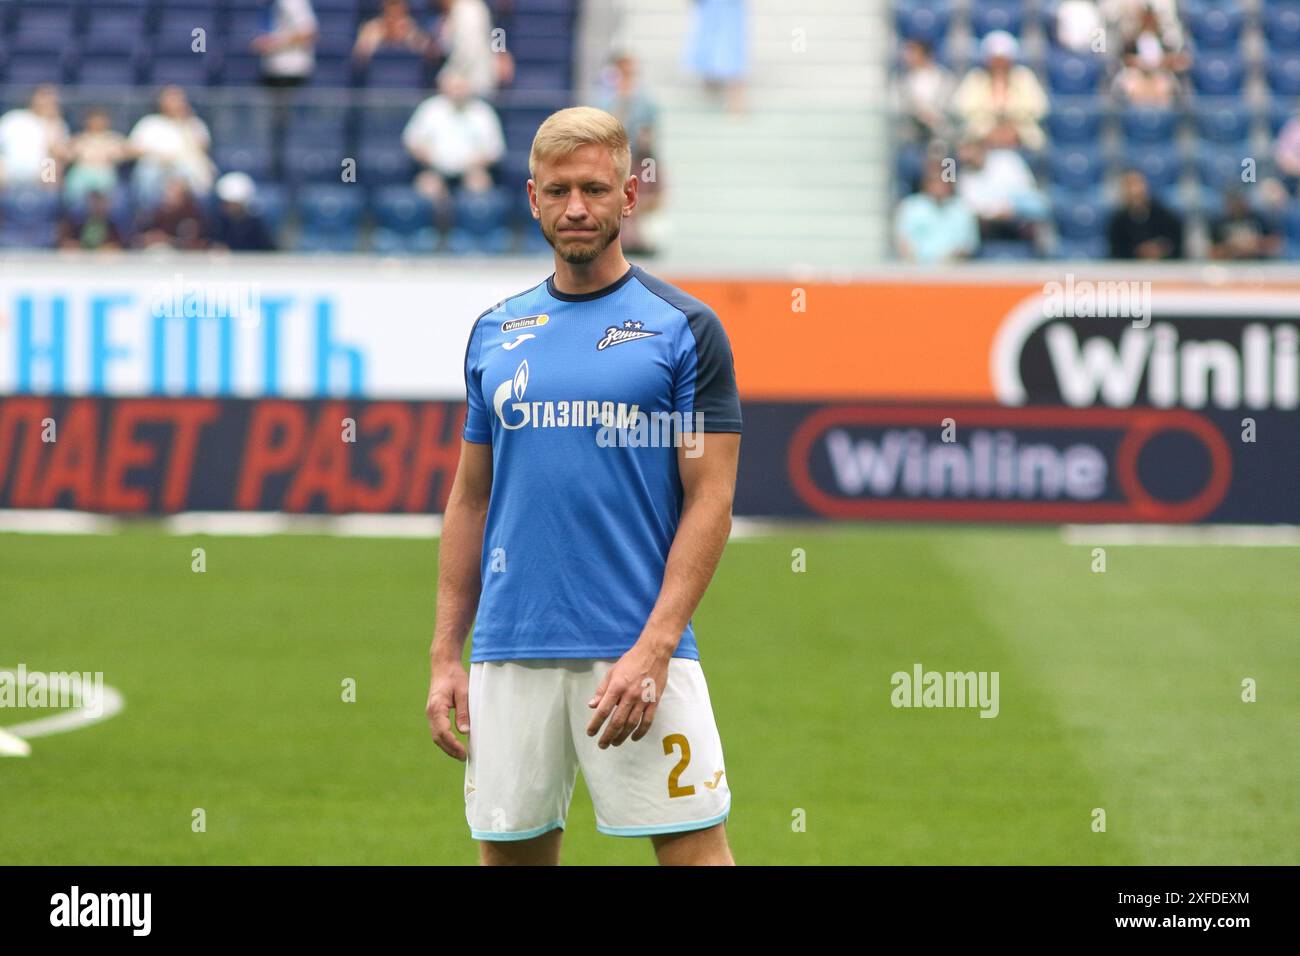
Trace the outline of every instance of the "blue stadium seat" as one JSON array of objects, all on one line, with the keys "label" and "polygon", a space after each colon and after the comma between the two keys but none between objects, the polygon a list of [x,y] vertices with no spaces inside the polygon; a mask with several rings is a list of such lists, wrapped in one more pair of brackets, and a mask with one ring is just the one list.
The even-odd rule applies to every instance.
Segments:
[{"label": "blue stadium seat", "polygon": [[179,55],[157,56],[145,60],[142,69],[142,76],[149,82],[159,86],[172,84],[191,87],[206,86],[210,79],[210,71],[215,59],[205,54],[184,53]]},{"label": "blue stadium seat", "polygon": [[1019,37],[1023,28],[1024,4],[1018,0],[978,0],[972,6],[970,13],[970,27],[976,38],[982,38],[990,32],[1001,30]]},{"label": "blue stadium seat", "polygon": [[898,35],[904,39],[925,41],[933,47],[938,47],[948,32],[952,12],[950,4],[946,2],[925,3],[920,0],[902,0],[895,7],[895,22]]},{"label": "blue stadium seat", "polygon": [[145,7],[141,5],[136,7],[104,6],[95,5],[88,8],[85,35],[86,39],[112,37],[130,39],[134,45],[145,33]]},{"label": "blue stadium seat", "polygon": [[363,141],[360,146],[358,158],[358,181],[368,186],[385,186],[410,183],[415,175],[413,160],[409,154],[399,142],[376,142],[368,143]]},{"label": "blue stadium seat", "polygon": [[1245,71],[1245,61],[1239,53],[1227,51],[1205,52],[1194,58],[1191,69],[1193,85],[1198,94],[1212,96],[1240,96],[1243,87]]},{"label": "blue stadium seat", "polygon": [[436,248],[438,238],[433,223],[433,207],[430,201],[409,186],[389,186],[375,192],[373,210],[376,226],[372,236],[374,251],[384,254],[431,252]]},{"label": "blue stadium seat", "polygon": [[1058,190],[1051,191],[1053,213],[1060,237],[1075,240],[1086,240],[1104,236],[1107,228],[1109,211],[1099,189],[1087,190]]},{"label": "blue stadium seat", "polygon": [[1176,133],[1178,116],[1173,110],[1145,107],[1127,107],[1121,113],[1121,124],[1126,140],[1130,143],[1142,143],[1163,144],[1172,142]]},{"label": "blue stadium seat", "polygon": [[993,240],[983,242],[978,249],[975,258],[983,260],[1000,261],[1021,261],[1035,258],[1033,245],[1027,240]]},{"label": "blue stadium seat", "polygon": [[1215,50],[1234,50],[1239,45],[1245,17],[1242,9],[1237,2],[1218,2],[1214,3],[1185,3],[1181,12],[1200,52]]},{"label": "blue stadium seat", "polygon": [[15,12],[16,17],[10,32],[10,46],[25,46],[26,37],[30,34],[59,34],[68,39],[75,34],[77,25],[76,8],[70,3],[54,3],[48,1],[40,4],[30,3],[20,6]]},{"label": "blue stadium seat", "polygon": [[1287,123],[1294,117],[1300,115],[1300,109],[1283,102],[1274,101],[1268,112],[1268,122],[1271,136],[1276,137]]},{"label": "blue stadium seat", "polygon": [[448,236],[448,250],[455,254],[502,253],[508,250],[511,238],[507,224],[508,199],[499,186],[483,192],[472,192],[461,189],[454,198],[454,224]]},{"label": "blue stadium seat", "polygon": [[285,148],[283,160],[285,177],[291,183],[330,183],[342,185],[356,185],[341,183],[342,165],[347,153],[341,144],[331,148],[323,148],[319,146],[301,146],[289,141]]},{"label": "blue stadium seat", "polygon": [[900,144],[896,153],[896,176],[898,197],[901,198],[913,192],[923,169],[926,155],[924,146],[919,144]]},{"label": "blue stadium seat", "polygon": [[1051,55],[1047,61],[1047,73],[1050,92],[1056,95],[1074,96],[1095,94],[1103,71],[1103,61],[1095,56],[1062,51]]},{"label": "blue stadium seat", "polygon": [[[85,87],[108,86],[130,86],[137,84],[139,73],[137,57],[132,53],[82,53],[71,73],[71,80]],[[132,38],[123,37],[126,41]]]},{"label": "blue stadium seat", "polygon": [[1079,144],[1075,146],[1054,149],[1048,152],[1048,170],[1050,181],[1056,185],[1078,189],[1089,188],[1100,185],[1104,177],[1104,163],[1100,148],[1093,144]]},{"label": "blue stadium seat", "polygon": [[301,225],[298,249],[308,252],[346,252],[356,250],[360,236],[359,228],[363,205],[363,190],[357,185],[334,184],[305,187],[298,197]]},{"label": "blue stadium seat", "polygon": [[214,67],[214,80],[217,84],[229,86],[252,86],[260,81],[262,70],[262,60],[258,54],[230,52],[225,54],[216,60]]},{"label": "blue stadium seat", "polygon": [[[1213,188],[1220,189],[1229,184],[1242,184],[1243,160],[1250,158],[1258,160],[1248,141],[1243,141],[1236,144],[1216,143],[1203,143],[1197,151],[1195,165],[1198,177],[1202,184]],[[1257,181],[1263,178],[1263,171],[1257,165],[1255,172]]]},{"label": "blue stadium seat", "polygon": [[1262,5],[1263,31],[1272,52],[1300,52],[1300,4],[1292,0],[1268,0]]},{"label": "blue stadium seat", "polygon": [[1058,145],[1065,145],[1094,142],[1100,134],[1102,115],[1101,107],[1095,99],[1082,98],[1077,100],[1066,101],[1058,100],[1053,106],[1046,119],[1046,127],[1053,142]]},{"label": "blue stadium seat", "polygon": [[12,187],[0,192],[0,248],[47,248],[53,246],[55,227],[59,219],[60,205],[58,193],[54,190],[37,187]]},{"label": "blue stadium seat", "polygon": [[282,229],[288,206],[288,201],[284,189],[279,184],[258,182],[252,210],[262,217],[269,233],[278,240],[278,236]]},{"label": "blue stadium seat", "polygon": [[268,180],[271,176],[273,163],[270,149],[265,144],[252,142],[235,141],[219,144],[213,149],[213,159],[220,172],[243,171],[257,181]]},{"label": "blue stadium seat", "polygon": [[1138,169],[1145,175],[1152,190],[1161,190],[1176,185],[1182,172],[1183,162],[1176,147],[1170,145],[1147,144],[1126,150],[1124,158],[1124,167]]},{"label": "blue stadium seat", "polygon": [[1063,237],[1059,239],[1054,257],[1059,260],[1096,260],[1109,258],[1109,241],[1104,235],[1083,239],[1071,239]]},{"label": "blue stadium seat", "polygon": [[1216,104],[1206,103],[1198,104],[1195,115],[1197,132],[1202,139],[1217,143],[1238,143],[1248,138],[1250,133],[1251,117],[1244,104],[1237,101]]},{"label": "blue stadium seat", "polygon": [[364,69],[362,77],[364,85],[376,88],[400,88],[416,90],[426,88],[429,68],[427,61],[421,56],[407,52],[392,50],[379,50]]},{"label": "blue stadium seat", "polygon": [[569,82],[569,64],[543,63],[519,63],[516,67],[513,88],[521,90],[536,90],[557,91],[567,89]]},{"label": "blue stadium seat", "polygon": [[1275,95],[1291,96],[1300,95],[1300,53],[1280,53],[1267,58],[1267,73],[1269,85]]}]

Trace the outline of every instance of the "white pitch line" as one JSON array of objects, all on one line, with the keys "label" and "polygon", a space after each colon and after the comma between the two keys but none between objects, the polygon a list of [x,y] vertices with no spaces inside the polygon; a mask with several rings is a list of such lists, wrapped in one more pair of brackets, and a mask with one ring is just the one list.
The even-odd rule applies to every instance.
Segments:
[{"label": "white pitch line", "polygon": [[1067,545],[1111,545],[1176,546],[1295,547],[1300,546],[1300,525],[1176,525],[1101,524],[1097,525],[1062,525],[1061,535]]},{"label": "white pitch line", "polygon": [[93,715],[84,704],[79,708],[0,729],[4,734],[25,741],[34,738],[73,731],[107,720],[121,712],[125,707],[124,696],[114,688],[104,684],[99,701],[99,713]]}]

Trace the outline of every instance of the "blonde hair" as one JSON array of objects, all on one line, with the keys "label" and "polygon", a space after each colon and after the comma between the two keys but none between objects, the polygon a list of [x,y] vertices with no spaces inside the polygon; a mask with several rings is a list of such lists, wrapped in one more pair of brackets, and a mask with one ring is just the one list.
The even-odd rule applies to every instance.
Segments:
[{"label": "blonde hair", "polygon": [[565,157],[584,145],[601,145],[609,150],[622,184],[630,176],[631,158],[628,136],[622,124],[615,116],[597,108],[580,106],[560,110],[550,115],[540,126],[533,140],[529,160],[530,176],[535,177],[538,163]]}]

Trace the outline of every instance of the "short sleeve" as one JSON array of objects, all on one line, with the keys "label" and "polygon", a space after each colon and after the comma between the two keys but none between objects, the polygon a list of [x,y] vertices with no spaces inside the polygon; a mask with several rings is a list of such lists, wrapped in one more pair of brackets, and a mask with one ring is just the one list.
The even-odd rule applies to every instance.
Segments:
[{"label": "short sleeve", "polygon": [[742,432],[741,410],[730,343],[719,319],[711,310],[704,308],[687,312],[689,329],[679,361],[674,389],[674,410],[683,413],[698,413],[699,418],[692,417],[684,427],[705,432]]},{"label": "short sleeve", "polygon": [[481,382],[482,373],[478,366],[482,322],[476,321],[467,343],[465,359],[465,379],[467,402],[467,411],[463,434],[466,441],[482,444],[491,443],[491,428],[483,396]]}]

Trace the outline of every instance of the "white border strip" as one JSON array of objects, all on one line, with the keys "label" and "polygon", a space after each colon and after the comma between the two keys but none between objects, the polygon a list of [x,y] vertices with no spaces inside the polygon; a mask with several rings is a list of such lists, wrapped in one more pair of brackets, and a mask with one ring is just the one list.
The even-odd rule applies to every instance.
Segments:
[{"label": "white border strip", "polygon": [[1062,525],[1061,532],[1063,542],[1070,545],[1157,546],[1300,547],[1300,525],[1172,525],[1112,524],[1108,525]]}]

